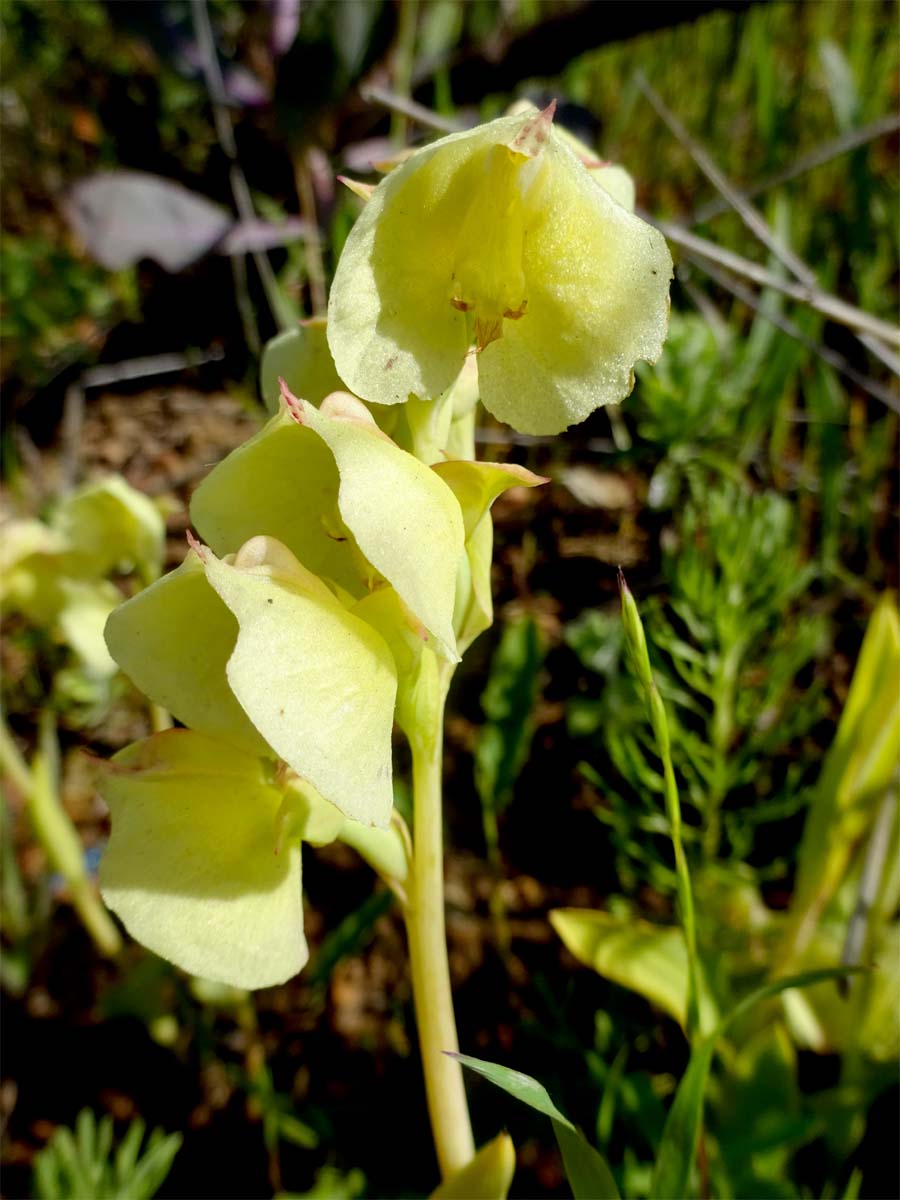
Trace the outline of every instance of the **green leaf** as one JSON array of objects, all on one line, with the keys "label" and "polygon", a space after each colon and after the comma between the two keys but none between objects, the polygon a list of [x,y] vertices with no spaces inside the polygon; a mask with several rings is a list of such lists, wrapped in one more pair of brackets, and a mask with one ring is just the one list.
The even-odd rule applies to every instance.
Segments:
[{"label": "green leaf", "polygon": [[462,1065],[479,1074],[520,1101],[551,1119],[563,1158],[565,1169],[575,1200],[618,1200],[619,1193],[614,1179],[604,1159],[571,1122],[555,1105],[543,1085],[528,1075],[496,1064],[459,1054],[452,1054]]},{"label": "green leaf", "polygon": [[826,979],[836,979],[853,972],[847,968],[830,968],[805,973],[769,983],[742,1000],[722,1019],[714,1030],[694,1045],[687,1069],[679,1085],[664,1128],[662,1142],[658,1151],[650,1195],[656,1197],[686,1197],[699,1140],[707,1078],[718,1041],[729,1027],[756,1005],[789,989],[806,987]]},{"label": "green leaf", "polygon": [[507,1133],[501,1133],[478,1150],[471,1162],[439,1185],[431,1196],[431,1200],[506,1200],[515,1169],[515,1151],[512,1140]]},{"label": "green leaf", "polygon": [[100,879],[104,899],[138,941],[190,973],[242,988],[257,988],[282,983],[302,969],[308,954],[302,926],[299,840],[285,838],[281,792],[269,782],[263,761],[202,735],[185,730],[170,730],[136,743],[115,756],[99,784],[113,816],[111,838],[101,864]]},{"label": "green leaf", "polygon": [[98,1122],[90,1110],[85,1109],[78,1114],[74,1137],[68,1127],[57,1128],[47,1145],[35,1155],[33,1166],[33,1190],[37,1200],[143,1200],[151,1200],[162,1184],[182,1143],[181,1134],[166,1135],[158,1128],[151,1133],[142,1158],[139,1154],[145,1130],[144,1122],[136,1118],[130,1125],[112,1160],[113,1120],[108,1114]]},{"label": "green leaf", "polygon": [[480,732],[475,751],[475,781],[483,807],[497,813],[509,803],[515,782],[527,758],[533,732],[533,712],[538,692],[538,680],[543,660],[538,627],[531,617],[506,624],[491,663],[489,679],[481,701],[487,719]]},{"label": "green leaf", "polygon": [[273,539],[260,537],[245,544],[231,566],[203,550],[208,581],[238,620],[239,634],[226,670],[229,685],[247,715],[275,752],[344,814],[365,824],[386,827],[393,807],[391,737],[397,685],[396,666],[384,639],[370,626],[348,611],[315,576],[304,570],[287,549]]},{"label": "green leaf", "polygon": [[900,616],[894,599],[885,594],[871,616],[835,739],[826,757],[812,805],[807,816],[797,862],[797,877],[778,962],[786,964],[807,946],[825,908],[844,877],[856,847],[873,823],[882,794],[889,784],[900,756]]},{"label": "green leaf", "polygon": [[[679,927],[654,925],[630,915],[624,918],[602,911],[575,909],[556,909],[549,914],[551,924],[568,949],[578,960],[604,977],[637,993],[675,1018],[686,1029],[686,1005],[688,989],[688,961],[684,935]],[[711,1030],[717,1019],[715,1004],[709,992],[702,985],[699,1000],[701,1030]]]}]

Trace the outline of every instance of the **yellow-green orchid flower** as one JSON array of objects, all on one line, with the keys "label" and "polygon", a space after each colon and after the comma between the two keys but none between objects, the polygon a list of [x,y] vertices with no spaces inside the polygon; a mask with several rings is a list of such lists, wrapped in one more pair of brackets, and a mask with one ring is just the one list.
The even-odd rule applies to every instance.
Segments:
[{"label": "yellow-green orchid flower", "polygon": [[656,359],[665,340],[672,262],[662,235],[614,200],[552,126],[553,105],[540,114],[534,108],[443,139],[414,153],[375,187],[344,247],[330,295],[327,333],[337,372],[351,390],[367,401],[387,405],[440,397],[452,383],[473,343],[477,352],[480,396],[487,409],[525,433],[555,433],[582,419],[599,406],[620,401],[632,388],[635,361]]}]

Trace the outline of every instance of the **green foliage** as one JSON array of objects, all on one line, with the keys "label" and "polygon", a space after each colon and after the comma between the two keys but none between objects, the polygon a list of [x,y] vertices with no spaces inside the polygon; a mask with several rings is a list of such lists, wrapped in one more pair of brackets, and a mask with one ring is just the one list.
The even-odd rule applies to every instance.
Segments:
[{"label": "green foliage", "polygon": [[809,972],[768,984],[746,997],[721,1019],[717,1027],[694,1046],[688,1067],[680,1083],[670,1110],[659,1149],[650,1194],[654,1196],[685,1196],[689,1194],[689,1183],[699,1140],[708,1075],[717,1044],[730,1027],[759,1003],[792,988],[801,988],[826,979],[834,980],[847,972],[848,968],[834,968],[828,970]]},{"label": "green foliage", "polygon": [[366,1178],[361,1170],[354,1168],[347,1172],[343,1172],[332,1166],[325,1166],[317,1172],[315,1182],[312,1188],[302,1193],[279,1193],[275,1200],[357,1200],[365,1194],[366,1186]]},{"label": "green foliage", "polygon": [[[710,968],[711,993],[701,992],[701,1010],[724,1013],[717,1023],[701,1016],[701,1038],[693,1040],[691,1060],[675,1096],[658,1151],[650,1195],[691,1195],[693,1165],[707,1102],[711,1111],[704,1146],[716,1193],[795,1196],[789,1167],[796,1149],[817,1136],[826,1136],[836,1157],[848,1154],[863,1133],[860,1122],[838,1134],[837,1113],[843,1088],[852,1082],[857,1104],[875,1096],[885,1083],[880,1064],[896,1057],[895,1020],[884,1017],[900,994],[895,959],[900,873],[885,866],[895,851],[898,828],[893,796],[885,793],[898,758],[898,618],[893,598],[884,597],[871,619],[838,732],[821,772],[804,835],[794,903],[786,917],[774,914],[763,905],[751,872],[732,864],[722,869],[711,861],[711,850],[695,874],[701,956]],[[632,989],[685,1023],[687,960],[678,930],[653,927],[617,905],[614,913],[558,909],[552,916],[554,927],[577,958],[607,978]],[[840,1050],[847,1055],[847,1083],[812,1102],[799,1089],[795,1045]],[[871,973],[838,990],[833,981],[861,958],[847,958],[853,924],[862,913],[869,913],[869,927],[855,943]],[[635,609],[625,606],[623,628],[641,675],[650,677],[646,651]],[[712,1086],[709,1077],[717,1042],[732,1024],[738,1052],[724,1055],[725,1068]],[[794,987],[807,990],[785,997],[783,1015],[767,1003],[762,1017],[754,1017],[755,1008]],[[779,1115],[772,1113],[772,1071],[781,1078]],[[759,563],[752,554],[759,595],[768,591]],[[598,633],[597,620],[582,623],[578,636]],[[870,844],[864,863],[855,848],[868,839]],[[770,980],[760,986],[760,964],[766,965]],[[603,655],[595,650],[591,661],[604,665]],[[748,628],[753,631],[754,611],[750,602]],[[823,1112],[831,1111],[831,1123],[823,1124]],[[841,956],[850,966],[834,966]]]},{"label": "green foliage", "polygon": [[[707,855],[718,854],[724,821],[730,858],[743,859],[752,847],[755,826],[780,817],[797,793],[796,769],[779,766],[779,756],[809,730],[821,712],[817,685],[805,690],[803,706],[795,703],[798,676],[813,665],[825,646],[828,625],[823,614],[816,611],[808,594],[815,570],[803,562],[797,540],[795,513],[787,501],[773,492],[752,493],[744,486],[724,479],[711,483],[700,473],[691,480],[691,497],[679,516],[676,535],[668,541],[663,566],[669,592],[667,603],[652,599],[646,606],[646,622],[660,691],[669,708],[672,752],[676,773],[683,782],[683,798],[698,812]],[[634,821],[653,824],[651,798],[664,792],[656,746],[634,682],[619,672],[623,644],[610,615],[586,613],[568,628],[566,638],[587,669],[602,673],[606,683],[599,699],[572,699],[568,710],[571,732],[582,735],[597,731],[626,790],[618,794],[614,777],[604,772],[604,789],[613,807],[603,818],[614,825],[623,855],[622,869],[631,876],[627,858],[640,858],[628,831]],[[665,872],[656,871],[656,881],[665,885]],[[638,809],[630,808],[635,793],[640,797]],[[731,812],[735,795],[744,802]]]},{"label": "green foliage", "polygon": [[0,325],[6,372],[14,370],[18,379],[32,386],[44,384],[52,373],[85,356],[86,344],[96,337],[96,329],[108,327],[136,311],[136,275],[132,269],[111,274],[94,263],[79,258],[48,237],[38,234],[17,236],[7,233],[0,243],[0,272],[3,278],[5,306]]},{"label": "green foliage", "polygon": [[816,923],[841,882],[861,838],[871,831],[877,810],[900,764],[900,615],[892,598],[885,596],[871,618],[835,739],[824,763],[814,799],[809,810],[797,862],[797,871],[786,940],[786,952],[795,953],[810,941]]},{"label": "green foliage", "polygon": [[491,663],[490,673],[481,701],[486,720],[481,728],[475,751],[475,781],[484,812],[497,816],[510,802],[515,782],[527,758],[533,731],[533,712],[538,693],[539,674],[543,663],[543,655],[537,623],[531,618],[526,617],[506,624]]},{"label": "green foliage", "polygon": [[543,1085],[528,1075],[496,1064],[462,1055],[455,1055],[462,1064],[551,1120],[563,1159],[567,1177],[576,1200],[618,1200],[619,1192],[614,1179],[604,1159],[553,1102]]},{"label": "green foliage", "polygon": [[151,1200],[166,1178],[182,1142],[180,1133],[166,1134],[160,1129],[152,1130],[144,1145],[145,1124],[139,1118],[133,1121],[113,1152],[114,1133],[112,1117],[108,1114],[98,1121],[89,1109],[79,1112],[74,1132],[65,1127],[59,1127],[45,1148],[34,1157],[34,1188],[38,1200]]},{"label": "green foliage", "polygon": [[[653,925],[630,912],[621,914],[579,909],[556,909],[549,914],[552,925],[570,952],[580,961],[608,979],[632,990],[672,1016],[687,1030],[688,961],[684,936],[676,926]],[[699,996],[699,1025],[702,1030],[711,1028],[716,1018],[715,1003],[707,988]]]}]

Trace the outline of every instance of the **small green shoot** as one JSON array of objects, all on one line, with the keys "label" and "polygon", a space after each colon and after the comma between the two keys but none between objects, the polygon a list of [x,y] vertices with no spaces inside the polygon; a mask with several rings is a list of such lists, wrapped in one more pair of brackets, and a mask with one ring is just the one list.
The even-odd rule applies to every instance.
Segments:
[{"label": "small green shoot", "polygon": [[114,1153],[113,1119],[108,1114],[98,1121],[90,1110],[84,1109],[77,1116],[74,1133],[67,1127],[58,1128],[47,1145],[34,1158],[34,1189],[37,1200],[148,1200],[155,1195],[168,1174],[182,1142],[180,1133],[166,1134],[159,1128],[151,1132],[141,1153],[146,1126],[141,1119],[133,1120]]}]

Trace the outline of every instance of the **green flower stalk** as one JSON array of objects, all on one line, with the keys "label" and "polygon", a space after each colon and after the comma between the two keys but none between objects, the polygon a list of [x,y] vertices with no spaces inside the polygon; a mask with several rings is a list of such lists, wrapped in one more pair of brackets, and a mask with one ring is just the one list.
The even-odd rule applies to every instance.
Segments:
[{"label": "green flower stalk", "polygon": [[619,402],[633,387],[636,360],[656,361],[665,339],[672,264],[663,236],[617,202],[580,159],[569,137],[560,136],[552,126],[554,104],[542,112],[530,109],[442,139],[414,153],[376,187],[349,236],[336,271],[328,308],[328,338],[337,371],[351,391],[368,401],[389,405],[440,397],[453,382],[474,343],[481,400],[494,415],[526,433],[553,434],[583,419],[599,406]]}]

